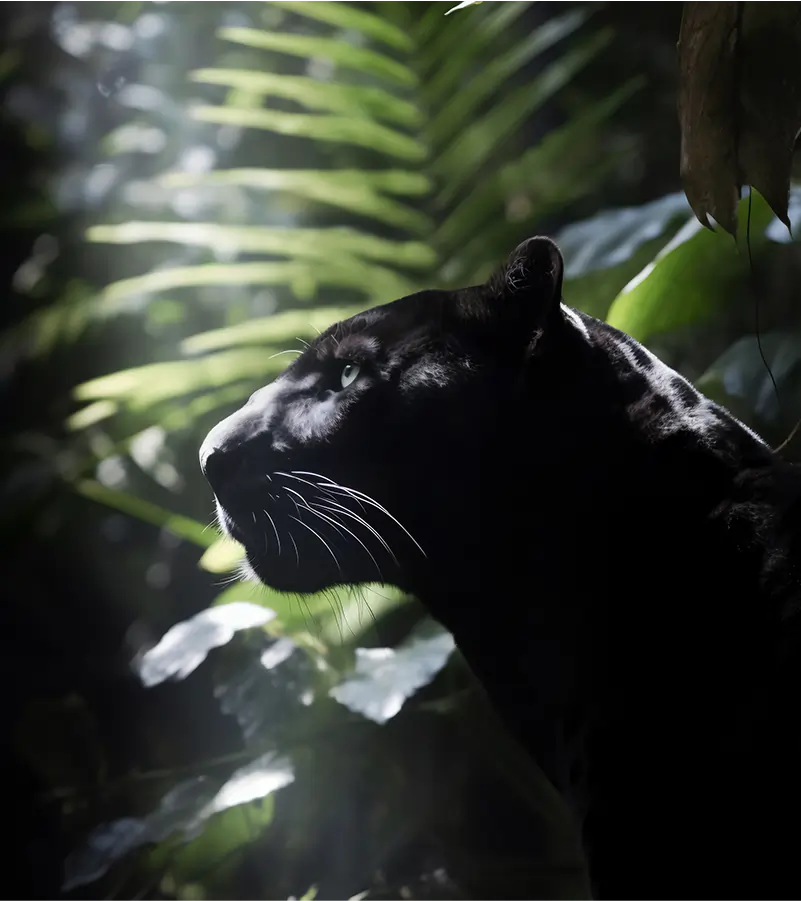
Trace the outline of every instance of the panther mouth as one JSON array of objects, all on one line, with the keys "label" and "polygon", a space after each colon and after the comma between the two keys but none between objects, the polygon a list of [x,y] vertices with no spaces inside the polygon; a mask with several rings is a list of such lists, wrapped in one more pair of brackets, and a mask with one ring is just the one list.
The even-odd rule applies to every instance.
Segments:
[{"label": "panther mouth", "polygon": [[219,526],[230,537],[244,546],[249,565],[260,581],[276,590],[312,592],[336,585],[369,582],[395,582],[401,567],[401,558],[412,554],[418,559],[425,556],[422,546],[389,510],[369,495],[314,473],[297,471],[281,471],[232,486],[219,486],[215,495]]}]

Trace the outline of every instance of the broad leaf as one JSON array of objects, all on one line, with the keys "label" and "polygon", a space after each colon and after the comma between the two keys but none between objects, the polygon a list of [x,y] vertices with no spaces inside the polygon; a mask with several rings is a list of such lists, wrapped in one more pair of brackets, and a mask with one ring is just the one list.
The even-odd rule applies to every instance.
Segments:
[{"label": "broad leaf", "polygon": [[[740,252],[731,239],[703,228],[698,220],[689,220],[648,266],[625,287],[610,308],[607,322],[644,342],[655,335],[672,331],[681,327],[710,320],[725,307],[727,300],[725,282],[721,278],[722,272],[731,277],[748,278],[748,261],[746,255]],[[764,233],[772,218],[769,206],[754,193],[750,228],[755,240],[764,240]],[[743,226],[748,216],[748,205],[744,204],[739,211]]]},{"label": "broad leaf", "polygon": [[397,648],[356,648],[356,666],[354,674],[330,690],[331,696],[348,708],[378,723],[383,723],[396,715],[406,701],[420,688],[429,683],[444,666],[456,646],[450,632],[438,630],[431,634],[413,636]]},{"label": "broad leaf", "polygon": [[155,686],[169,679],[184,679],[194,671],[206,658],[209,652],[230,642],[236,632],[246,629],[262,627],[275,618],[275,613],[267,608],[242,601],[216,606],[202,611],[194,616],[171,627],[156,645],[139,656],[135,663],[142,683],[147,687]]},{"label": "broad leaf", "polygon": [[[797,374],[801,356],[801,337],[799,333],[771,332],[762,334],[758,343],[756,336],[747,336],[737,341],[721,355],[697,381],[698,388],[715,399],[737,410],[742,410],[765,421],[776,420],[780,412],[779,401],[782,395],[782,388],[791,375]],[[778,398],[775,385],[779,391]]]},{"label": "broad leaf", "polygon": [[177,832],[182,832],[187,839],[199,833],[206,821],[215,814],[269,795],[294,781],[294,772],[291,761],[272,752],[268,752],[235,772],[222,786],[218,787],[207,777],[199,776],[181,782],[163,797],[158,808],[144,819],[124,818],[99,826],[88,837],[85,848],[70,855],[65,865],[64,892],[100,879],[114,863],[135,849],[146,844],[160,842]]}]

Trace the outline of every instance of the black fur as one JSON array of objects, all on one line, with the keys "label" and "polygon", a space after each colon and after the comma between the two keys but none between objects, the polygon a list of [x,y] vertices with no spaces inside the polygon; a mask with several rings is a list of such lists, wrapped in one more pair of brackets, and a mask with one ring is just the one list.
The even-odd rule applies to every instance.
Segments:
[{"label": "black fur", "polygon": [[[202,465],[217,497],[221,524],[245,545],[254,574],[276,589],[303,592],[380,579],[413,593],[452,631],[463,653],[513,729],[582,818],[595,893],[606,898],[801,898],[801,685],[798,604],[801,479],[753,434],[618,331],[560,306],[562,259],[552,241],[531,238],[487,285],[451,292],[423,292],[366,312],[330,328],[273,384],[210,433],[201,452]],[[343,390],[341,372],[348,360],[361,364],[359,376]],[[365,498],[370,497],[392,513],[392,520]],[[333,484],[363,492],[354,497]]]}]

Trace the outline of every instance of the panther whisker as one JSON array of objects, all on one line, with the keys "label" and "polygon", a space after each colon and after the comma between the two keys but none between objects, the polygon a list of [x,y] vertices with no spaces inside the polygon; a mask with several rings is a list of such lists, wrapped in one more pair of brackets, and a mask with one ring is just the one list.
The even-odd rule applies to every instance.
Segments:
[{"label": "panther whisker", "polygon": [[214,514],[211,520],[204,527],[201,534],[205,534],[205,532],[212,528],[216,526],[219,528],[219,524],[218,519],[216,514]]},{"label": "panther whisker", "polygon": [[[284,476],[287,478],[291,478],[313,488],[318,491],[322,490],[327,494],[335,496],[331,490],[325,486],[318,483],[314,483],[293,474],[278,471],[274,474]],[[363,511],[365,509],[363,504],[357,499],[357,501],[362,509]],[[332,484],[337,485],[337,483],[327,480]],[[307,473],[316,476],[319,474],[313,473]],[[326,478],[322,476],[317,476],[320,478]]]},{"label": "panther whisker", "polygon": [[294,349],[286,349],[288,350],[283,350],[272,355],[267,358],[269,360],[281,355],[290,353],[294,353],[300,355],[305,351]]},{"label": "panther whisker", "polygon": [[215,585],[219,587],[225,587],[240,582],[241,578],[238,572],[234,572],[234,573],[224,576],[218,580],[215,580]]},{"label": "panther whisker", "polygon": [[340,575],[343,573],[338,559],[335,554],[327,543],[316,531],[301,520],[300,519],[289,514],[289,518],[297,522],[312,533],[324,546],[329,552],[334,560]]},{"label": "panther whisker", "polygon": [[277,543],[277,548],[278,555],[280,558],[281,550],[281,543],[279,534],[275,522],[267,510],[263,510],[273,528],[275,535]]},{"label": "panther whisker", "polygon": [[291,531],[287,530],[287,533],[291,541],[295,551],[296,557],[296,565],[298,569],[300,564],[299,557],[299,553],[297,545]]},{"label": "panther whisker", "polygon": [[[334,500],[330,498],[324,498],[330,503],[335,505],[365,527],[378,539],[392,559],[396,566],[399,566],[399,561],[389,545],[376,529],[375,529],[363,518],[358,516]],[[282,475],[288,478],[292,478],[317,490],[322,489],[326,494],[336,496],[332,490],[323,485],[311,482],[296,475],[283,472],[276,472],[277,475]],[[347,490],[345,487],[327,478],[316,473],[312,473],[306,472],[305,474],[321,478],[325,478],[328,483],[342,490]],[[364,505],[357,497],[352,497],[364,511]],[[292,490],[285,486],[285,490],[292,491]],[[399,522],[398,524],[402,529],[403,527]],[[388,512],[384,510],[380,512]],[[299,498],[302,495],[298,494]]]},{"label": "panther whisker", "polygon": [[426,553],[422,547],[405,526],[392,514],[385,507],[368,495],[355,489],[340,485],[337,489],[357,499],[361,499],[366,503],[374,507],[394,522],[408,537],[415,545],[423,556],[427,557]]},{"label": "panther whisker", "polygon": [[[354,591],[362,603],[369,613],[376,631],[377,635],[379,631],[379,624],[374,612],[369,602],[366,597],[365,585],[358,585],[354,587]],[[379,593],[381,592],[374,592],[380,596],[385,597]],[[376,589],[370,589],[374,591]]]},{"label": "panther whisker", "polygon": [[[284,490],[299,498],[306,509],[328,522],[336,528],[344,531],[362,546],[371,559],[376,568],[380,580],[383,581],[384,577],[382,571],[373,554],[360,538],[343,524],[311,508],[317,504],[311,504],[301,493],[284,485]],[[359,517],[342,508],[344,512],[371,531],[384,546],[397,566],[398,562],[389,546],[371,526]],[[298,478],[296,480],[316,489],[320,487],[306,480]],[[299,516],[301,512],[295,500],[291,497]],[[291,475],[284,473],[277,473],[291,478]],[[330,507],[323,509],[333,510]]]},{"label": "panther whisker", "polygon": [[[399,566],[399,561],[389,545],[376,529],[375,529],[364,519],[346,508],[342,505],[332,501],[330,503],[337,507],[341,512],[350,517],[370,531],[383,546],[392,559],[396,566]],[[324,507],[324,509],[333,509],[329,507]]]},{"label": "panther whisker", "polygon": [[[298,497],[301,501],[305,507],[309,507],[308,501],[298,492],[288,487],[284,486],[284,490],[289,493]],[[295,503],[296,509],[298,509],[297,504],[293,498],[289,498]]]},{"label": "panther whisker", "polygon": [[[329,600],[329,604],[332,610],[335,614],[335,618],[341,641],[344,641],[344,634],[342,626],[346,624],[346,614],[344,606],[332,587],[323,590],[323,595]],[[352,628],[350,633],[354,634]]]},{"label": "panther whisker", "polygon": [[344,486],[320,474],[306,471],[291,471],[300,475],[308,475],[320,478],[327,482],[332,486],[332,490],[340,490],[371,505],[388,517],[405,533],[425,557],[427,557],[426,553],[417,541],[403,524],[399,521],[382,505],[373,498],[366,494],[355,489]]},{"label": "panther whisker", "polygon": [[[288,473],[281,471],[275,471],[275,475],[284,476],[284,477],[293,479],[315,489],[322,487],[320,484],[308,481],[307,479],[303,479],[296,475],[292,473]],[[311,475],[317,475],[312,473]]]},{"label": "panther whisker", "polygon": [[[343,530],[361,545],[372,561],[375,566],[379,576],[379,580],[383,582],[384,577],[380,567],[374,556],[364,542],[348,528],[339,522],[336,527]],[[320,516],[334,524],[334,520],[330,517],[316,510],[312,510],[316,515]],[[316,508],[318,504],[311,504]]]},{"label": "panther whisker", "polygon": [[[310,482],[306,479],[302,479],[294,473],[302,471],[293,469],[291,473],[285,472],[278,472],[275,474],[285,476],[289,479],[296,479],[297,481],[316,489],[324,491],[328,494],[332,494],[331,489],[317,482]],[[344,486],[325,476],[321,475],[317,472],[304,472],[303,475],[314,476],[319,479],[323,479],[331,485],[335,485],[338,488],[344,488]],[[354,499],[364,511],[364,504],[358,498]]]}]

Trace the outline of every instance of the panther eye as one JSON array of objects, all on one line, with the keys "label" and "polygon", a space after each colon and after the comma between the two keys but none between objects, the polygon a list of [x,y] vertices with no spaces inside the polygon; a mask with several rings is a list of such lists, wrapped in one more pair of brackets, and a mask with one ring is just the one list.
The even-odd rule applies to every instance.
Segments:
[{"label": "panther eye", "polygon": [[341,385],[343,389],[349,387],[357,378],[360,372],[360,368],[359,364],[350,362],[346,364],[343,368],[341,375]]}]

